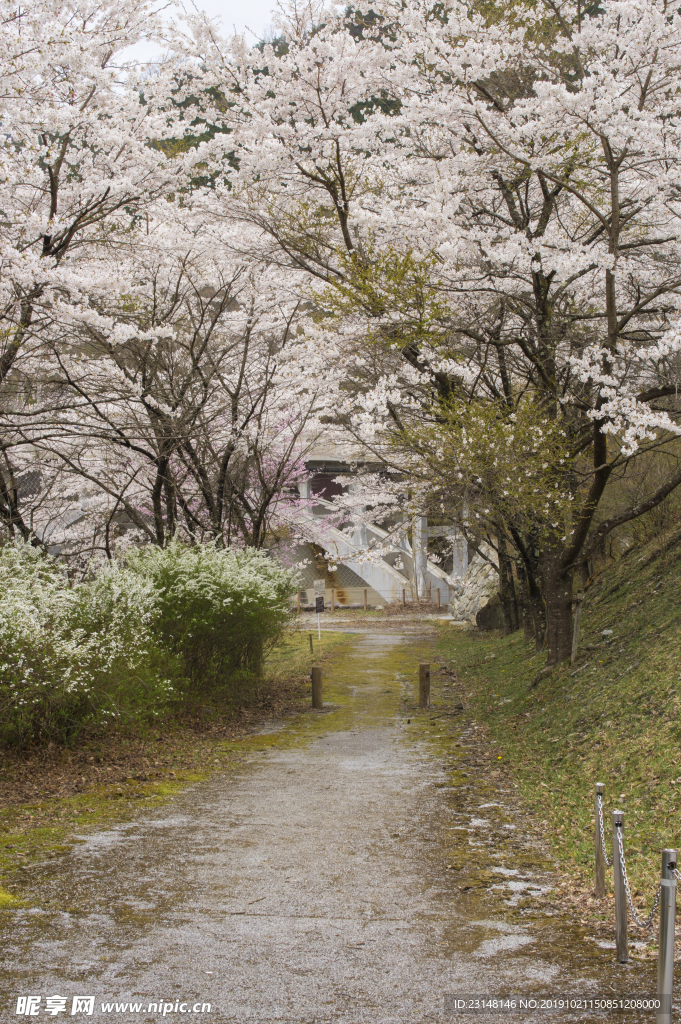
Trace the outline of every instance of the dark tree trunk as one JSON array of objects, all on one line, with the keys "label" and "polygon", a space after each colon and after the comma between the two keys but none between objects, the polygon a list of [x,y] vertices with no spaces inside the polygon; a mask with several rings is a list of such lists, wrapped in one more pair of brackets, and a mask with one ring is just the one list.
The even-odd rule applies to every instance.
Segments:
[{"label": "dark tree trunk", "polygon": [[561,568],[559,550],[555,549],[546,553],[543,568],[543,579],[546,604],[548,658],[547,665],[556,665],[571,658],[573,630],[573,582],[574,570]]},{"label": "dark tree trunk", "polygon": [[[511,523],[509,527],[513,542],[521,557],[522,567],[526,582],[527,597],[532,634],[535,641],[536,650],[539,654],[543,649],[546,630],[545,605],[539,582],[539,557],[538,538],[531,534],[527,537],[523,537],[517,528]],[[525,628],[527,637],[529,628],[527,624]]]},{"label": "dark tree trunk", "polygon": [[530,575],[528,583],[530,609],[534,634],[536,650],[539,654],[543,649],[547,631],[546,608],[543,596],[539,587],[534,578]]},{"label": "dark tree trunk", "polygon": [[157,471],[151,495],[154,520],[154,527],[156,542],[159,547],[164,547],[165,541],[164,516],[162,502],[162,496],[165,468],[163,459],[159,459],[157,463]]},{"label": "dark tree trunk", "polygon": [[505,538],[499,535],[497,544],[499,564],[499,589],[505,625],[505,635],[510,634],[518,630],[520,625],[518,602],[512,568],[512,563],[507,551]]},{"label": "dark tree trunk", "polygon": [[19,509],[19,493],[18,486],[14,472],[9,462],[6,450],[2,451],[6,468],[0,470],[0,518],[6,527],[11,536],[15,537],[15,530],[18,530],[23,540],[27,543],[31,537],[31,530],[24,521]]},{"label": "dark tree trunk", "polygon": [[519,614],[521,619],[524,632],[524,638],[528,643],[535,640],[535,634],[534,625],[531,612],[528,587],[528,580],[526,570],[521,558],[516,562],[516,569],[518,580],[517,594],[519,610]]},{"label": "dark tree trunk", "polygon": [[164,492],[166,508],[166,528],[167,542],[171,541],[175,535],[177,527],[177,507],[174,483],[170,475],[170,466],[166,466],[164,485]]}]

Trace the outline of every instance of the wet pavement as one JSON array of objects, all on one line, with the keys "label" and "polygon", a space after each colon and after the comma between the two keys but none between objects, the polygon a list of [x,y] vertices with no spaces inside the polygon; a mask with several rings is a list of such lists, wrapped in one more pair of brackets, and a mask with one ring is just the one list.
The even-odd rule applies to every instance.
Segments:
[{"label": "wet pavement", "polygon": [[[444,689],[436,691],[435,706],[425,712],[411,712],[418,661],[429,660],[428,637],[376,634],[350,637],[325,668],[325,709],[282,727],[280,746],[255,756],[251,764],[194,785],[148,816],[86,836],[71,854],[36,868],[24,891],[25,906],[10,914],[3,942],[2,1019],[14,1021],[17,996],[41,995],[36,1019],[172,1021],[191,1019],[249,1024],[335,1022],[542,1021],[548,1010],[461,1015],[450,999],[470,995],[542,999],[569,995],[588,998],[655,991],[651,964],[614,965],[612,951],[600,947],[581,929],[548,914],[542,902],[551,883],[551,865],[523,829],[510,780],[480,777],[470,762],[474,727],[457,714]],[[578,1010],[548,1014],[551,1021],[653,1021],[654,1013]],[[62,997],[64,1009],[47,1015],[47,997]],[[94,997],[94,1009],[86,1002],[72,1015],[73,997]]]}]

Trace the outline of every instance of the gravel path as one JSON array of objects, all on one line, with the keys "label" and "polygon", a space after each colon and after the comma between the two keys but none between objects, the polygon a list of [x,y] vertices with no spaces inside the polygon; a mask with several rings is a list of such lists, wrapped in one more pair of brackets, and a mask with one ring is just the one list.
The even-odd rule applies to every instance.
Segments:
[{"label": "gravel path", "polygon": [[[424,639],[385,634],[352,638],[327,669],[329,699],[337,705],[282,732],[282,744],[235,774],[226,773],[194,786],[152,815],[88,837],[71,855],[40,869],[41,899],[15,913],[5,944],[5,1019],[13,1021],[17,995],[41,994],[39,1019],[161,1021],[164,1015],[179,1021],[183,1004],[194,1019],[245,1024],[336,1022],[347,1024],[447,1021],[543,1020],[545,1014],[462,1016],[445,1010],[445,994],[507,994],[612,993],[610,956],[563,925],[518,907],[547,890],[549,866],[516,830],[502,780],[490,786],[466,774],[466,729],[455,716],[405,721],[402,698],[411,694],[415,667],[424,654]],[[94,1014],[70,1013],[75,996],[95,996]],[[66,1013],[45,1015],[47,996],[66,997]],[[633,966],[622,986],[640,988],[647,980]],[[609,1020],[613,1017],[582,1012],[550,1020]],[[137,1011],[102,1011],[102,1003],[139,1003]],[[652,1016],[629,1014],[617,1019],[635,1022]],[[459,742],[455,772],[451,750]],[[198,1016],[203,1002],[212,1008]]]}]

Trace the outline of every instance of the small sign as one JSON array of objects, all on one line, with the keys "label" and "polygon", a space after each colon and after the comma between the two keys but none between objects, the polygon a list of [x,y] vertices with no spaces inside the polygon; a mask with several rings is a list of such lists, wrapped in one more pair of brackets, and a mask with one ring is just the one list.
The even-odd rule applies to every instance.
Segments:
[{"label": "small sign", "polygon": [[319,613],[324,612],[325,608],[325,601],[324,596],[316,596],[316,612]]},{"label": "small sign", "polygon": [[326,587],[326,583],[324,579],[315,579],[314,582],[314,592],[316,597],[324,596]]}]

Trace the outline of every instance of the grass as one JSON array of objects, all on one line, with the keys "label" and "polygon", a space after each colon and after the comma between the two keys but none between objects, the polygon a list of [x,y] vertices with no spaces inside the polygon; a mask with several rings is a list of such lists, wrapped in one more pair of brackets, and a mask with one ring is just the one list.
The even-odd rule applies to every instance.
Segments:
[{"label": "grass", "polygon": [[[19,891],[32,863],[52,859],[67,851],[84,833],[133,818],[138,813],[162,804],[186,786],[217,772],[240,766],[282,739],[281,734],[257,735],[252,732],[258,721],[277,713],[283,702],[271,699],[283,692],[287,716],[298,714],[309,706],[309,671],[312,660],[321,661],[346,638],[340,633],[323,634],[320,643],[314,635],[312,657],[308,634],[293,630],[267,656],[259,703],[248,716],[222,722],[211,716],[202,729],[175,727],[161,730],[161,734],[150,737],[124,736],[110,737],[105,744],[100,736],[80,745],[76,757],[69,750],[57,751],[57,764],[77,780],[86,762],[108,762],[116,766],[117,778],[102,783],[100,779],[86,781],[83,792],[44,797],[0,809],[0,882],[0,909],[8,909],[18,901],[11,889]],[[0,767],[5,785],[12,785],[12,775],[26,771],[26,762],[6,756]],[[56,761],[42,765],[43,773],[52,770]],[[158,767],[150,772],[148,764]]]},{"label": "grass", "polygon": [[[629,552],[619,563],[603,572],[589,590],[583,608],[580,652],[575,666],[563,665],[531,686],[545,659],[517,633],[507,637],[443,627],[439,631],[438,652],[456,671],[460,690],[471,715],[484,725],[500,763],[512,770],[525,801],[543,822],[549,847],[578,882],[589,887],[593,876],[594,783],[605,782],[606,842],[610,841],[610,810],[625,811],[625,845],[628,873],[635,902],[648,912],[659,877],[661,849],[681,845],[681,617],[679,573],[681,566],[681,530]],[[605,876],[612,891],[612,871]]]}]

